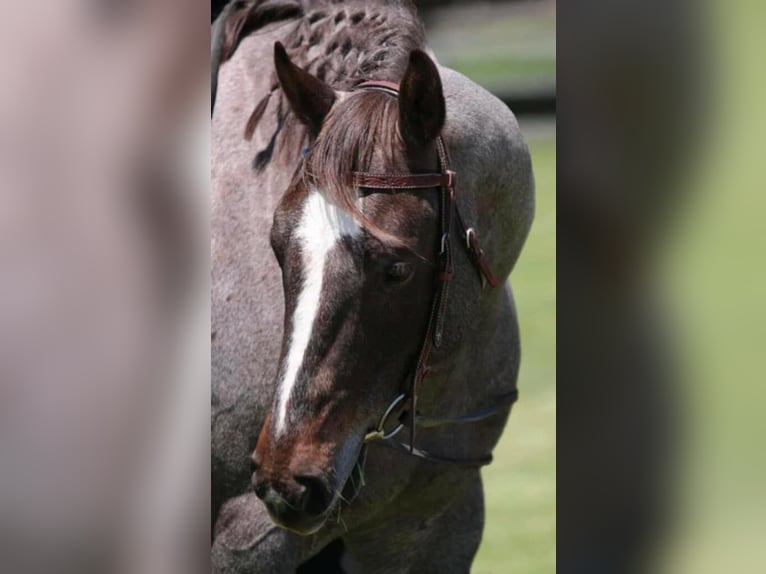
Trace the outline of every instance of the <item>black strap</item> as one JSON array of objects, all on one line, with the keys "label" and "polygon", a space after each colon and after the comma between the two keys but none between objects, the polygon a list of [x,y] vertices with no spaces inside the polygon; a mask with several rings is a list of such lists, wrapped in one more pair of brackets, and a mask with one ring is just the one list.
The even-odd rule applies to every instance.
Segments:
[{"label": "black strap", "polygon": [[[452,418],[434,418],[416,414],[414,423],[421,428],[433,428],[446,425],[474,423],[495,416],[502,410],[513,405],[518,400],[518,389],[514,390],[496,400],[492,406],[481,409],[470,414]],[[442,463],[466,466],[484,466],[490,464],[493,459],[491,454],[473,458],[456,458],[433,454],[426,450],[417,448],[413,445],[400,442],[391,437],[378,440],[373,442],[393,449],[403,451],[422,459]],[[403,413],[402,417],[407,418],[408,413]]]}]

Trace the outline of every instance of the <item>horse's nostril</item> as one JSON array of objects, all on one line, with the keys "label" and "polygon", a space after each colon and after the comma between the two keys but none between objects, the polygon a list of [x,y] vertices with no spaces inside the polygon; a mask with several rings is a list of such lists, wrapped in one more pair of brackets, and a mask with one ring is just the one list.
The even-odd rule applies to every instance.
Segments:
[{"label": "horse's nostril", "polygon": [[317,476],[307,475],[295,475],[294,480],[305,489],[301,496],[301,505],[303,510],[310,515],[319,515],[325,512],[332,501],[332,492],[326,482],[321,478]]},{"label": "horse's nostril", "polygon": [[268,482],[258,480],[253,482],[254,489],[255,493],[259,498],[263,499],[268,489]]},{"label": "horse's nostril", "polygon": [[254,471],[251,477],[251,484],[255,493],[259,498],[263,499],[266,492],[270,486],[269,481]]}]

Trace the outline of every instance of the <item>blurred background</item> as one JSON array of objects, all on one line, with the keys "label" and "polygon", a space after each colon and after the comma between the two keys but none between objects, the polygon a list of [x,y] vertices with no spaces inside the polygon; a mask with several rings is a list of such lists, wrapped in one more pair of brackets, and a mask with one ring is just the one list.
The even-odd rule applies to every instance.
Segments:
[{"label": "blurred background", "polygon": [[188,572],[205,561],[209,542],[209,323],[207,190],[209,178],[209,5],[178,0],[130,2],[63,0],[52,3],[6,3],[0,22],[0,236],[0,571],[5,573]]},{"label": "blurred background", "polygon": [[766,454],[764,443],[766,436],[766,377],[762,368],[766,338],[766,239],[764,232],[766,176],[764,153],[766,78],[761,59],[766,50],[766,5],[761,2],[706,2],[686,16],[701,25],[700,42],[695,45],[702,78],[698,91],[705,103],[695,118],[693,152],[680,175],[679,188],[682,202],[658,258],[658,273],[666,279],[666,293],[676,325],[681,371],[678,388],[683,399],[684,425],[679,437],[678,476],[673,488],[672,529],[659,555],[657,568],[669,572],[710,573],[728,571],[763,571],[766,567]]},{"label": "blurred background", "polygon": [[764,483],[766,420],[762,414],[766,390],[762,368],[765,317],[763,206],[766,177],[763,152],[765,82],[762,63],[766,7],[762,2],[584,1],[558,5],[558,242],[557,563],[559,572],[761,572],[766,568]]},{"label": "blurred background", "polygon": [[536,215],[529,237],[511,277],[520,321],[522,356],[519,378],[520,399],[514,408],[502,439],[494,453],[494,463],[482,471],[485,487],[486,525],[482,542],[471,572],[481,574],[519,572],[532,574],[553,573],[556,568],[556,40],[556,1],[505,1],[490,2],[421,2],[417,5],[426,24],[429,43],[442,64],[459,71],[486,88],[508,104],[518,119],[531,153],[536,186]]}]

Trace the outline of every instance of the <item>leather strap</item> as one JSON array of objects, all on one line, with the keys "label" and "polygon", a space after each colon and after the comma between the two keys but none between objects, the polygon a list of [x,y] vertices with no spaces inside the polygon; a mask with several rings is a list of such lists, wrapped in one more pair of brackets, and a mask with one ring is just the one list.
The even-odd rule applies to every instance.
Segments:
[{"label": "leather strap", "polygon": [[452,181],[454,177],[454,172],[435,174],[375,174],[354,172],[353,177],[353,184],[357,187],[362,187],[374,189],[415,189],[441,187],[453,185]]},{"label": "leather strap", "polygon": [[[440,187],[449,195],[442,198],[441,208],[442,254],[448,246],[452,221],[456,218],[460,235],[472,260],[486,282],[493,288],[498,284],[481,247],[478,236],[474,228],[467,226],[454,200],[456,180],[456,173],[450,169],[450,164],[444,140],[440,135],[436,141],[436,148],[442,173],[416,174],[395,173],[391,174],[377,174],[362,172],[354,172],[352,180],[356,188],[397,190],[410,189],[424,189]],[[368,89],[386,92],[398,97],[399,84],[386,81],[365,81],[356,86],[353,90]],[[448,274],[448,270],[442,269],[442,275]]]},{"label": "leather strap", "polygon": [[[402,397],[409,399],[410,407],[407,414],[409,431],[409,445],[393,440],[393,435],[387,436],[380,430],[369,434],[370,439],[400,450],[405,449],[411,454],[428,460],[464,464],[473,466],[487,464],[492,460],[491,455],[472,459],[454,459],[433,455],[414,446],[415,430],[418,425],[417,400],[419,388],[429,371],[428,362],[433,348],[442,344],[450,282],[454,274],[453,240],[452,227],[456,224],[463,244],[480,274],[483,286],[485,281],[492,287],[497,286],[497,281],[480,246],[478,236],[474,228],[467,226],[457,207],[455,199],[456,173],[450,169],[450,162],[443,138],[438,136],[435,143],[440,165],[440,173],[420,174],[380,174],[357,172],[353,173],[353,184],[358,188],[395,190],[440,188],[440,220],[439,261],[435,288],[426,332],[410,386],[394,402],[403,404]],[[382,91],[398,98],[399,86],[393,82],[381,81],[367,81],[356,86],[355,90],[366,89]],[[484,416],[445,420],[444,425],[448,422],[474,422],[495,414],[501,408],[496,406]],[[393,402],[383,419],[389,415]]]},{"label": "leather strap", "polygon": [[[490,267],[479,241],[478,235],[474,228],[467,226],[454,201],[454,194],[456,173],[448,169],[445,173],[421,174],[378,174],[355,172],[352,177],[353,185],[358,188],[395,190],[418,189],[426,189],[440,187],[447,189],[449,194],[445,215],[449,218],[449,212],[454,213],[454,217],[457,221],[459,233],[474,264],[482,275],[484,280],[492,287],[497,286],[497,280]],[[442,223],[443,233],[446,225]]]},{"label": "leather strap", "polygon": [[[416,414],[414,423],[421,428],[433,428],[446,425],[463,424],[478,422],[496,415],[504,408],[512,406],[518,400],[518,391],[514,390],[496,400],[494,405],[469,414],[453,418],[431,418]],[[391,436],[378,441],[385,446],[399,450],[403,450],[417,457],[434,462],[453,464],[467,466],[482,466],[490,464],[493,460],[491,454],[472,458],[458,458],[436,455],[427,450],[415,448],[412,443],[406,444],[396,440]]]},{"label": "leather strap", "polygon": [[384,439],[377,443],[396,450],[401,450],[411,455],[433,462],[452,464],[463,466],[476,467],[484,466],[490,464],[493,460],[492,454],[471,458],[455,458],[437,455],[423,449],[416,448],[411,444],[405,444],[395,440],[389,439]]},{"label": "leather strap", "polygon": [[432,428],[446,425],[463,424],[477,422],[493,416],[501,409],[512,406],[518,399],[519,394],[517,389],[514,390],[496,399],[493,405],[459,417],[443,418],[437,418],[416,414],[416,425],[421,428]]},{"label": "leather strap", "polygon": [[357,85],[353,89],[354,91],[362,89],[374,89],[380,91],[387,91],[398,98],[400,87],[398,83],[381,80],[371,80],[369,81],[365,81]]}]

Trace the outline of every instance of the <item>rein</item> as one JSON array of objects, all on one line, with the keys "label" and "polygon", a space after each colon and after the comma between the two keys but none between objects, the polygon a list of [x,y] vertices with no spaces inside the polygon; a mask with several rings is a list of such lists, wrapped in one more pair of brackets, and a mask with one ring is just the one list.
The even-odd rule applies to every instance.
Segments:
[{"label": "rein", "polygon": [[[365,435],[364,444],[378,443],[430,461],[480,467],[493,461],[491,454],[475,458],[453,458],[435,455],[414,446],[416,427],[431,428],[449,424],[461,424],[477,422],[496,415],[499,411],[515,402],[519,393],[515,391],[500,398],[495,405],[461,417],[440,419],[421,416],[417,410],[417,394],[421,384],[429,372],[428,362],[432,349],[441,347],[450,282],[454,274],[453,237],[452,232],[454,227],[471,260],[478,271],[483,285],[497,286],[498,282],[491,270],[474,228],[467,226],[455,202],[456,173],[450,169],[450,163],[443,139],[440,134],[435,141],[441,172],[424,174],[380,174],[357,172],[353,173],[353,183],[356,188],[398,190],[440,188],[440,245],[438,274],[427,329],[410,386],[394,398],[383,414],[376,428]],[[354,90],[376,90],[398,97],[400,88],[396,83],[381,81],[367,81],[356,86]],[[389,418],[397,411],[401,411],[396,428],[386,432],[385,427]],[[409,444],[403,443],[393,439],[405,426],[409,426]],[[408,401],[410,406],[407,412],[401,409]]]}]

